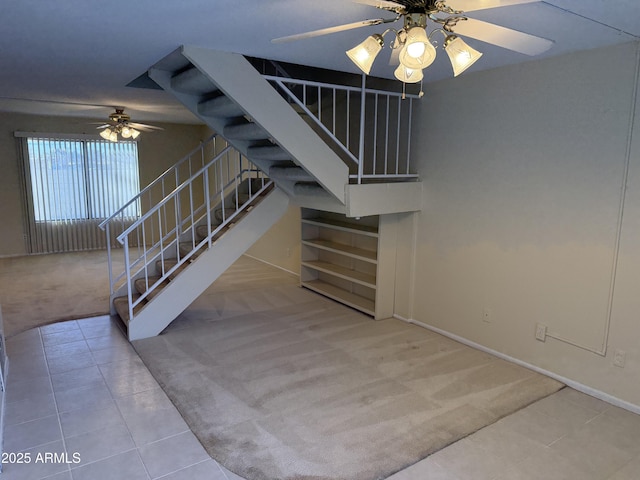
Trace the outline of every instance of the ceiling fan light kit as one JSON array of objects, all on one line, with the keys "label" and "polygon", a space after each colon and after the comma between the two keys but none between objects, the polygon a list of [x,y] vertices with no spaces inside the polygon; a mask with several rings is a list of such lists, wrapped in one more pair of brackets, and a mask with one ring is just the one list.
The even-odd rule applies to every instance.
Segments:
[{"label": "ceiling fan light kit", "polygon": [[352,60],[354,64],[358,66],[364,73],[368,75],[376,57],[380,52],[384,45],[383,35],[375,34],[368,37],[360,44],[345,53]]},{"label": "ceiling fan light kit", "polygon": [[401,49],[399,56],[400,63],[406,67],[412,69],[423,69],[432,64],[436,57],[436,50],[427,37],[426,30],[422,27],[417,26],[411,28],[407,33],[405,42]]},{"label": "ceiling fan light kit", "polygon": [[408,68],[403,65],[399,65],[394,72],[394,76],[399,80],[404,83],[417,83],[421,81],[424,77],[423,71],[420,69],[412,69]]},{"label": "ceiling fan light kit", "polygon": [[100,131],[100,136],[104,139],[109,141],[116,142],[118,141],[118,137],[117,132],[113,131],[109,126],[108,128],[105,128],[101,133]]},{"label": "ceiling fan light kit", "polygon": [[474,49],[466,44],[461,38],[454,35],[449,35],[445,41],[444,48],[449,58],[453,68],[454,76],[457,76],[463,72],[477,61],[483,54]]},{"label": "ceiling fan light kit", "polygon": [[[434,2],[426,1],[424,7],[425,13],[404,13],[404,27],[399,31],[388,29],[381,34],[376,34],[369,37],[363,42],[346,53],[349,57],[365,74],[369,74],[375,58],[384,46],[383,36],[394,31],[396,38],[391,48],[400,48],[399,59],[400,65],[394,72],[394,76],[404,83],[418,83],[424,78],[423,70],[431,65],[435,60],[437,52],[431,37],[438,31],[445,36],[444,49],[450,60],[455,77],[468,68],[481,57],[482,53],[472,48],[456,35],[452,35],[453,29],[458,22],[466,20],[461,11],[453,10],[443,2],[439,1]],[[427,19],[443,26],[433,30],[427,35]],[[436,13],[446,13],[447,17],[437,17]]]},{"label": "ceiling fan light kit", "polygon": [[119,136],[125,139],[137,139],[140,134],[140,132],[133,128],[129,127],[124,127],[116,125],[107,127],[100,133],[100,136],[106,140],[114,142],[118,142]]},{"label": "ceiling fan light kit", "polygon": [[[404,83],[418,83],[424,76],[423,70],[431,65],[436,57],[436,42],[431,39],[439,31],[445,39],[442,45],[451,63],[454,76],[458,76],[476,62],[483,54],[468,45],[458,35],[469,37],[523,54],[532,56],[541,54],[551,48],[553,41],[508,28],[466,17],[463,11],[455,9],[446,4],[444,0],[352,0],[352,1],[395,13],[395,18],[379,18],[346,24],[273,39],[272,43],[280,43],[320,36],[353,29],[391,23],[403,19],[405,25],[399,30],[390,28],[379,34],[371,35],[358,45],[345,53],[358,68],[368,75],[376,58],[384,46],[384,36],[391,32],[395,33],[395,40],[390,44],[395,53],[391,57],[401,64],[394,72],[394,76]],[[487,9],[536,2],[540,0],[447,0],[467,11]]]},{"label": "ceiling fan light kit", "polygon": [[118,142],[120,138],[125,139],[130,139],[134,140],[138,138],[141,132],[138,130],[143,130],[147,131],[152,130],[162,130],[162,128],[150,125],[135,123],[130,123],[130,116],[124,113],[124,108],[115,107],[115,112],[109,115],[109,123],[96,127],[102,130],[99,135],[104,139],[113,142]]}]

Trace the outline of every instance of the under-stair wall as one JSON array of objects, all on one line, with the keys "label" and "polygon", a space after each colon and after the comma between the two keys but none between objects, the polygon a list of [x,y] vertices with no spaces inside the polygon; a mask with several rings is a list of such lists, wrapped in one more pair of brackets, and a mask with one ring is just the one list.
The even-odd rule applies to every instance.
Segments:
[{"label": "under-stair wall", "polygon": [[269,193],[239,221],[208,248],[203,249],[175,278],[167,282],[165,287],[160,290],[127,324],[128,336],[131,341],[157,335],[197,298],[248,249],[272,227],[287,211],[289,204],[289,197],[280,190],[274,190]]}]

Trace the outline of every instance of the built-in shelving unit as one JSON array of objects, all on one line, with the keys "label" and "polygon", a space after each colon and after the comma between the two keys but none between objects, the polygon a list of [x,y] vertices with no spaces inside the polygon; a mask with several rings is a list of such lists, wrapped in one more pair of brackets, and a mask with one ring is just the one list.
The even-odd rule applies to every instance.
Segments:
[{"label": "built-in shelving unit", "polygon": [[[308,209],[302,209],[301,232],[302,243],[301,256],[301,285],[309,289],[352,307],[376,318],[387,318],[393,314],[393,289],[395,270],[395,260],[388,255],[390,248],[382,248],[391,238],[395,257],[395,229],[380,227],[390,224],[377,215],[356,220],[339,214]],[[386,285],[391,285],[391,292],[389,289]],[[388,281],[381,281],[384,277]]]}]

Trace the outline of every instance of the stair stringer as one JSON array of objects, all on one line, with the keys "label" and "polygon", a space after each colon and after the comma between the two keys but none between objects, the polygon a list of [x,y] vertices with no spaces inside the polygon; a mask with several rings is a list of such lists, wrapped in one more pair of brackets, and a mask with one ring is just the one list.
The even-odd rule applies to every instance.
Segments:
[{"label": "stair stringer", "polygon": [[134,317],[128,324],[128,336],[130,341],[151,337],[159,334],[198,297],[250,247],[270,229],[287,211],[289,204],[289,196],[277,188],[270,193],[241,220],[221,237],[208,249],[201,254],[142,309]]},{"label": "stair stringer", "polygon": [[[255,69],[242,55],[183,45],[179,51],[183,56],[211,81],[212,85],[237,104],[253,122],[259,125],[295,162],[312,176],[335,200],[333,210],[344,209],[345,201],[345,186],[349,181],[349,168],[278,93]],[[203,115],[198,112],[198,104],[201,99],[196,96],[177,92],[171,88],[171,78],[175,72],[176,65],[180,65],[174,53],[149,70],[149,76],[164,89],[172,94],[216,132],[222,133],[227,123],[222,119]],[[254,158],[247,152],[250,142],[244,141],[230,141],[234,147],[268,174],[269,163],[262,166],[260,160]],[[287,185],[282,185],[289,195],[295,195]]]}]

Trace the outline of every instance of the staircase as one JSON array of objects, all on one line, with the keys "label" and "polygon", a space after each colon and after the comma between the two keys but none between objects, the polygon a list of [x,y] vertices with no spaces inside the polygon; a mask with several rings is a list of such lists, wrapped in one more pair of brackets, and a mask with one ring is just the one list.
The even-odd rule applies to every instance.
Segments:
[{"label": "staircase", "polygon": [[[403,100],[400,94],[367,89],[362,86],[335,85],[260,73],[249,60],[241,55],[183,46],[149,69],[148,76],[175,97],[218,134],[214,135],[154,182],[103,224],[110,246],[123,246],[124,268],[115,273],[110,261],[111,294],[113,309],[123,319],[130,340],[157,335],[172,321],[284,214],[290,204],[357,217],[414,211],[420,208],[421,184],[409,167],[411,99]],[[127,217],[136,205],[146,212],[138,219]]]}]

